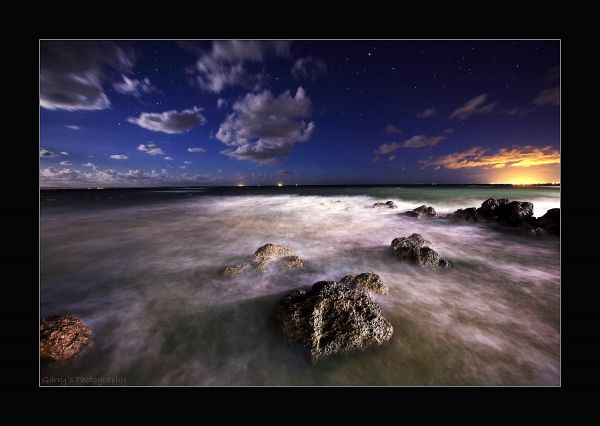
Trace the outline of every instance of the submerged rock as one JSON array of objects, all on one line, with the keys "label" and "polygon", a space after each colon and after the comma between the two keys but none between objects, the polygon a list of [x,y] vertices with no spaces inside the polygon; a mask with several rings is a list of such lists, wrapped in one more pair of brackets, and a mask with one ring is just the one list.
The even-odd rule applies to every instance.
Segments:
[{"label": "submerged rock", "polygon": [[391,246],[393,253],[402,260],[407,260],[415,262],[423,266],[442,267],[449,267],[450,263],[431,248],[431,242],[425,239],[419,234],[415,233],[408,237],[404,237],[396,238],[392,241]]},{"label": "submerged rock", "polygon": [[364,350],[369,347],[383,344],[389,340],[393,333],[393,327],[382,315],[380,308],[364,290],[346,283],[331,281],[322,281],[314,284],[310,290],[294,290],[276,304],[273,311],[274,317],[281,325],[289,340],[300,343],[309,349],[312,364],[325,357]]},{"label": "submerged rock", "polygon": [[347,284],[353,287],[361,289],[369,293],[388,294],[388,288],[383,282],[377,274],[371,273],[362,273],[357,275],[347,275],[340,280],[341,283]]},{"label": "submerged rock", "polygon": [[303,268],[305,265],[304,261],[299,257],[294,255],[287,258],[284,264],[284,268],[289,269],[296,269]]},{"label": "submerged rock", "polygon": [[434,217],[438,216],[434,208],[430,206],[422,205],[412,210],[408,211],[407,210],[404,214],[407,216],[420,218],[423,217]]},{"label": "submerged rock", "polygon": [[384,202],[380,202],[374,203],[372,207],[375,208],[386,208],[384,207],[395,209],[393,208],[397,208],[397,207],[394,202],[390,200],[391,201]]},{"label": "submerged rock", "polygon": [[243,264],[231,265],[226,265],[221,274],[221,275],[226,278],[231,278],[235,277],[240,274],[243,270],[250,267],[251,266],[247,263],[241,263]]},{"label": "submerged rock", "polygon": [[56,361],[71,359],[82,354],[93,345],[92,332],[91,328],[84,326],[80,320],[72,315],[54,315],[42,319],[40,326],[40,352],[41,358]]}]

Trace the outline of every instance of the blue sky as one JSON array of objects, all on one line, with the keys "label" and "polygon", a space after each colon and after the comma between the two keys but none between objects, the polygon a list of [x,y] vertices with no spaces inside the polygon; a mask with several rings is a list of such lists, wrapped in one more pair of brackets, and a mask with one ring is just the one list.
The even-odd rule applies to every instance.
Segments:
[{"label": "blue sky", "polygon": [[234,41],[40,41],[40,183],[42,187],[210,185],[288,184],[558,182],[560,156],[559,41]]}]

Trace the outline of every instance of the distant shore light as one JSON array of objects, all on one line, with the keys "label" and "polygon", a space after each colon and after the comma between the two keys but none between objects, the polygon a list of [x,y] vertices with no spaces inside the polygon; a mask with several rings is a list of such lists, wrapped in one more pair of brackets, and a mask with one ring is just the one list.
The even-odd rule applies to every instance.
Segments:
[{"label": "distant shore light", "polygon": [[282,187],[284,185],[281,183],[277,183],[278,188],[279,187]]}]

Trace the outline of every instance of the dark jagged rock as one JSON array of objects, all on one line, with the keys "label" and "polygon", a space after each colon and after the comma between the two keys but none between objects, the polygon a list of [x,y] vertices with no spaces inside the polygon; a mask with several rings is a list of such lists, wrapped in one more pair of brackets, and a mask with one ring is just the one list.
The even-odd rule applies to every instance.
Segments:
[{"label": "dark jagged rock", "polygon": [[539,236],[550,234],[559,235],[560,229],[560,209],[551,209],[543,216],[539,218],[533,217],[533,210],[534,206],[531,202],[519,201],[510,201],[507,199],[497,199],[490,198],[483,202],[480,208],[474,208],[460,209],[451,214],[447,215],[447,218],[453,220],[465,220],[473,222],[480,222],[493,221],[513,226],[519,226],[524,234]]},{"label": "dark jagged rock", "polygon": [[314,284],[310,290],[294,290],[276,304],[273,311],[274,317],[281,325],[290,342],[297,342],[309,349],[312,364],[325,357],[364,350],[369,347],[380,345],[388,341],[393,333],[393,327],[383,316],[380,308],[364,290],[345,283],[332,281],[322,281]]},{"label": "dark jagged rock", "polygon": [[431,242],[425,239],[419,234],[415,233],[408,237],[403,237],[397,238],[392,241],[391,246],[393,253],[402,260],[407,260],[415,262],[423,266],[442,267],[449,267],[450,263],[431,248]]},{"label": "dark jagged rock", "polygon": [[347,284],[353,287],[359,288],[369,293],[388,294],[388,288],[377,274],[371,273],[362,273],[357,275],[347,275],[341,279],[341,283]]},{"label": "dark jagged rock", "polygon": [[374,203],[372,207],[375,208],[386,208],[384,207],[391,208],[397,208],[397,207],[394,202],[390,200],[391,201],[384,202],[380,202]]},{"label": "dark jagged rock", "polygon": [[92,332],[91,328],[84,326],[80,320],[72,315],[54,315],[42,319],[40,326],[40,355],[42,359],[56,361],[60,361],[74,358],[82,354],[93,345]]},{"label": "dark jagged rock", "polygon": [[404,214],[407,216],[419,218],[424,217],[434,217],[438,216],[434,208],[430,206],[422,205],[412,210],[408,211],[407,210]]},{"label": "dark jagged rock", "polygon": [[456,220],[466,220],[472,222],[477,222],[481,221],[481,217],[477,213],[475,208],[458,209],[453,213],[446,215],[447,219]]},{"label": "dark jagged rock", "polygon": [[512,202],[501,204],[495,209],[495,218],[501,221],[514,225],[519,225],[527,219],[533,216],[533,204],[530,202],[512,201]]},{"label": "dark jagged rock", "polygon": [[539,236],[546,235],[560,235],[560,208],[554,208],[548,210],[541,218],[530,218],[521,224],[521,229],[524,234]]},{"label": "dark jagged rock", "polygon": [[560,208],[554,208],[548,210],[543,216],[539,218],[537,222],[538,226],[547,231],[548,233],[558,235],[560,234]]}]

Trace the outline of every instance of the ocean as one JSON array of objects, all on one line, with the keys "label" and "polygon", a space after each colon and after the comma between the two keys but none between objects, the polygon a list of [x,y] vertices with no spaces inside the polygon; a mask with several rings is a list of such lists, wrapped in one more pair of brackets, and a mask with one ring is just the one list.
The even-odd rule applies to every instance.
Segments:
[{"label": "ocean", "polygon": [[[42,190],[40,201],[40,315],[72,313],[94,330],[95,347],[78,359],[40,366],[40,384],[59,384],[58,378],[77,377],[86,379],[75,384],[117,383],[128,385],[258,386],[463,386],[530,385],[555,386],[560,384],[560,238],[555,236],[531,237],[502,225],[452,222],[442,218],[416,219],[399,214],[423,204],[432,205],[441,216],[460,208],[478,206],[489,197],[533,202],[535,217],[560,205],[560,187],[460,186],[413,186],[169,188],[94,190]],[[290,290],[309,287],[320,280],[338,280],[349,273],[376,272],[389,288],[389,295],[372,295],[395,330],[391,340],[384,345],[353,354],[325,359],[312,366],[305,348],[289,343],[271,317],[273,305]],[[226,264],[242,263],[267,242],[286,246],[307,263],[303,270],[283,271],[271,267],[264,272],[250,271],[228,280],[219,275]],[[392,239],[420,232],[454,267],[435,271],[400,261],[389,254]],[[373,209],[373,202],[392,200],[399,209]]]}]

